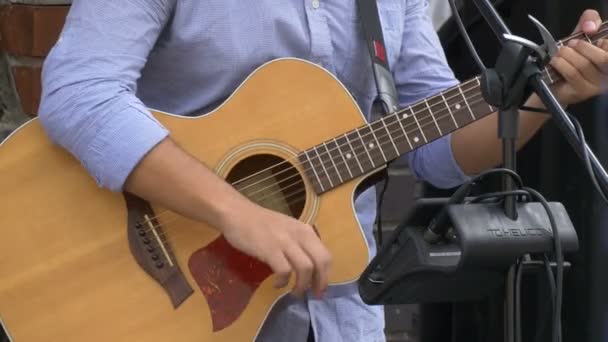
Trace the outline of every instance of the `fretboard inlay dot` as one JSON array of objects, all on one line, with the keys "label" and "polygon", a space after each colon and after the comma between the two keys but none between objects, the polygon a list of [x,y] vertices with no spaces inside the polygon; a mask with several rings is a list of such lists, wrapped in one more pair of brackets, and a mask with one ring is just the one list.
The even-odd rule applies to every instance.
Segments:
[{"label": "fretboard inlay dot", "polygon": [[[316,192],[321,194],[347,181],[371,171],[395,158],[468,124],[492,113],[496,109],[484,102],[481,90],[481,81],[478,77],[446,90],[435,96],[427,98],[400,111],[386,116],[379,120],[363,125],[344,135],[311,148],[298,156],[299,161],[304,167],[306,175],[313,185]],[[589,37],[581,33],[565,40],[566,44],[572,39],[581,39],[596,41],[600,37],[605,38],[608,34],[608,23],[604,23],[598,35]],[[549,67],[542,72],[544,77],[551,85],[563,79],[554,68]],[[564,45],[562,40],[559,45]]]}]

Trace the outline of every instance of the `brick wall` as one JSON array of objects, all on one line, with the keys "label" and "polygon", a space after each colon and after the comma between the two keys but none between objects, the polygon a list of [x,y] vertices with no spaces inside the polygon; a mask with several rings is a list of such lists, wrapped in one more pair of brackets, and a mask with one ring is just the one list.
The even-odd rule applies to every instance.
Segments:
[{"label": "brick wall", "polygon": [[0,0],[0,140],[12,130],[36,114],[40,98],[40,74],[42,61],[55,42],[60,32],[71,1],[67,0]]},{"label": "brick wall", "polygon": [[[58,37],[71,2],[70,0],[0,0],[0,142],[12,130],[36,114],[40,99],[40,78],[41,64]],[[414,197],[415,183],[406,165],[397,163],[389,171],[391,185],[387,191],[383,213],[384,230],[386,235],[398,224]],[[417,318],[417,306],[413,305],[386,306],[388,340],[398,342],[413,341]],[[0,341],[3,341],[2,334],[0,330]]]}]

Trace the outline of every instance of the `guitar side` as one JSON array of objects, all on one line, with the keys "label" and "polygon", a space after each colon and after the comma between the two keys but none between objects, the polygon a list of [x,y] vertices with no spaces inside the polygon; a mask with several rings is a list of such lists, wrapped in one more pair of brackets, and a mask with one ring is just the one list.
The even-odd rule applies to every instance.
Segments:
[{"label": "guitar side", "polygon": [[[193,254],[221,238],[213,228],[181,217],[172,218],[161,216],[159,220],[175,255],[176,261],[194,292],[175,309],[159,285],[138,266],[129,249],[126,232],[127,211],[123,195],[100,189],[77,161],[62,149],[48,141],[37,120],[31,120],[0,146],[0,186],[2,190],[0,224],[0,316],[14,341],[90,341],[177,340],[182,341],[253,340],[270,308],[289,289],[273,289],[271,277],[264,279],[254,291],[245,308],[234,321],[220,330],[214,329],[211,309],[189,267]],[[226,176],[232,166],[255,153],[265,153],[288,159],[296,153],[364,124],[361,113],[342,85],[329,73],[307,62],[293,59],[283,59],[266,64],[251,75],[217,111],[195,118],[185,118],[158,112],[153,113],[170,131],[177,143],[222,176]],[[358,178],[317,197],[308,183],[301,219],[314,224],[334,257],[330,283],[335,284],[355,281],[367,263],[368,253],[363,234],[353,211],[353,193],[363,178]],[[164,208],[154,207],[157,214]]]}]

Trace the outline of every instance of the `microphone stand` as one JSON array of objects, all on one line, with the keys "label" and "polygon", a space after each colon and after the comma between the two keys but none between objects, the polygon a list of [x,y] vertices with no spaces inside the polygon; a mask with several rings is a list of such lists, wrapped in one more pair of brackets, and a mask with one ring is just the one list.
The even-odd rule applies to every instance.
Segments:
[{"label": "microphone stand", "polygon": [[[517,150],[516,145],[519,134],[519,106],[525,99],[522,89],[517,90],[513,89],[509,92],[500,94],[495,91],[491,94],[484,92],[484,97],[488,103],[499,106],[498,117],[498,137],[502,139],[503,163],[504,168],[512,170],[516,172],[516,156]],[[511,77],[517,77],[515,69],[508,70],[509,64],[517,65],[508,59],[516,58],[517,50],[517,46],[508,47],[508,42],[504,39],[504,34],[511,34],[511,32],[500,16],[492,5],[489,0],[474,0],[475,4],[494,32],[499,38],[503,47],[512,49],[509,56],[498,61],[497,66],[498,71],[505,71],[500,74],[506,75],[510,73]],[[515,196],[506,196],[504,206],[505,215],[513,220],[517,220],[516,201]],[[515,190],[513,180],[510,176],[503,175],[503,191],[509,191]],[[503,96],[507,96],[511,95],[511,101],[505,103]],[[513,80],[505,80],[502,90],[505,85],[512,84]],[[519,86],[523,85],[520,79]],[[524,62],[520,60],[518,64]],[[522,56],[524,59],[528,56]]]},{"label": "microphone stand", "polygon": [[[476,6],[503,46],[494,70],[484,70],[483,77],[482,92],[487,102],[498,108],[498,137],[502,139],[503,167],[511,170],[516,171],[516,145],[519,132],[519,108],[530,94],[529,79],[531,75],[540,75],[540,68],[530,61],[531,52],[523,46],[506,39],[504,35],[511,35],[511,32],[493,6],[488,0],[473,0]],[[517,268],[522,266],[515,263],[510,268],[507,274],[505,288],[504,317],[504,341],[509,342],[515,342],[515,312],[516,306],[515,289]],[[516,196],[507,196],[504,202],[504,213],[510,220],[517,220],[516,201]],[[512,178],[504,174],[503,183],[503,191],[509,191],[515,190]],[[529,257],[527,254],[524,258],[529,261]]]},{"label": "microphone stand", "polygon": [[[359,279],[359,293],[366,304],[393,304],[480,300],[492,296],[498,288],[506,288],[504,307],[504,341],[514,342],[520,327],[516,327],[516,314],[520,311],[515,300],[519,297],[515,292],[524,271],[556,267],[557,271],[555,307],[561,307],[561,273],[570,265],[563,261],[562,252],[578,251],[578,236],[562,203],[548,203],[537,191],[525,187],[514,171],[516,167],[516,145],[519,129],[519,109],[532,92],[536,91],[576,151],[590,164],[603,192],[608,193],[608,176],[590,150],[579,137],[568,117],[542,80],[541,68],[545,67],[557,49],[555,42],[547,30],[535,21],[545,41],[543,48],[528,40],[512,35],[488,0],[473,0],[502,43],[502,49],[494,69],[485,69],[480,82],[484,100],[499,111],[498,137],[502,139],[504,170],[491,170],[466,183],[449,199],[420,199],[415,204],[415,208],[379,250]],[[498,172],[515,175],[522,190],[507,193],[504,203],[483,201],[482,195],[465,202],[469,186],[476,180],[481,180],[486,174]],[[557,262],[548,264],[530,258],[531,254],[545,254],[555,252]],[[520,203],[514,193],[522,192],[540,201]],[[559,332],[559,309],[555,309],[553,317],[553,337]],[[514,191],[515,183],[509,178],[503,180],[503,191]]]},{"label": "microphone stand", "polygon": [[[503,49],[496,65],[496,70],[487,70],[484,74],[485,81],[482,87],[486,101],[499,108],[499,136],[503,142],[503,153],[504,167],[516,171],[516,143],[519,127],[519,116],[518,109],[533,90],[540,98],[554,119],[562,133],[581,159],[587,155],[598,185],[603,193],[608,193],[608,175],[586,143],[579,139],[574,126],[565,111],[553,95],[547,84],[543,81],[539,65],[531,60],[532,55],[536,54],[537,60],[547,65],[551,57],[551,52],[555,53],[557,49],[555,41],[542,25],[535,21],[545,41],[545,52],[537,45],[520,37],[512,36],[511,32],[489,0],[473,0],[482,15],[500,41]],[[527,253],[519,263],[512,265],[507,275],[504,320],[505,325],[504,334],[505,342],[515,342],[515,309],[516,305],[515,294],[516,275],[518,267],[528,267],[531,261],[530,257]],[[517,220],[516,201],[515,195],[505,198],[504,208],[505,215],[512,220]],[[514,190],[513,180],[505,174],[503,183],[504,191]],[[515,68],[521,68],[518,72]],[[512,63],[510,68],[508,63]]]}]

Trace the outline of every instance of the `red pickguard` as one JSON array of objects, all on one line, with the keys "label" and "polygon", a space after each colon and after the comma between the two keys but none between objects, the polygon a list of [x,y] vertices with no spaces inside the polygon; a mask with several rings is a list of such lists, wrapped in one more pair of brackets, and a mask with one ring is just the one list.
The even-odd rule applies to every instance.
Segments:
[{"label": "red pickguard", "polygon": [[188,264],[192,275],[206,298],[211,311],[213,331],[219,331],[231,325],[241,314],[248,304],[254,292],[264,280],[272,274],[271,269],[265,264],[236,250],[221,236],[207,246],[196,251],[190,258]]}]

